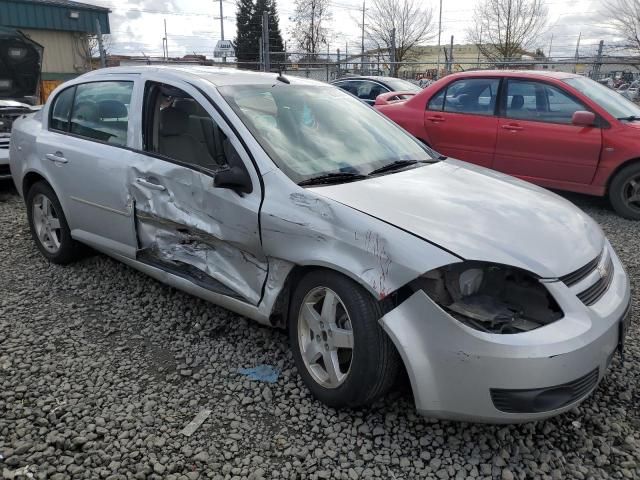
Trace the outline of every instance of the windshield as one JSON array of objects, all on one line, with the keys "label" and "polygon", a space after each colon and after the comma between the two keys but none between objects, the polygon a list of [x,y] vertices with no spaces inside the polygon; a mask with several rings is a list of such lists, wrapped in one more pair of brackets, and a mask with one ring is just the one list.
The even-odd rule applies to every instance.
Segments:
[{"label": "windshield", "polygon": [[611,115],[619,119],[640,117],[640,107],[620,94],[590,79],[582,77],[574,77],[563,81],[576,89],[606,110]]},{"label": "windshield", "polygon": [[394,91],[420,92],[422,90],[419,86],[405,80],[399,79],[391,78],[384,81],[387,85],[390,88]]},{"label": "windshield", "polygon": [[262,85],[239,85],[220,87],[219,91],[278,167],[296,183],[327,174],[348,174],[366,175],[392,162],[405,160],[432,161],[436,154],[430,155],[430,150],[370,107],[338,88],[329,86],[289,85],[284,84]]}]

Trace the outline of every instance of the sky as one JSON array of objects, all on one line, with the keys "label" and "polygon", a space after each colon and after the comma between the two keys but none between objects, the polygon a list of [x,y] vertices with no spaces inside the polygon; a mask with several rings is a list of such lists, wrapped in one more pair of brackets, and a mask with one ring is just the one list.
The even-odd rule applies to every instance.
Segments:
[{"label": "sky", "polygon": [[[111,8],[110,20],[112,36],[110,50],[113,54],[161,56],[165,19],[167,24],[168,47],[170,56],[180,56],[195,53],[212,57],[214,46],[221,39],[220,8],[219,0],[85,0],[86,2]],[[601,0],[544,0],[549,13],[549,22],[545,33],[540,36],[536,46],[542,48],[546,55],[551,47],[551,56],[574,56],[578,38],[581,33],[580,55],[594,54],[601,39],[605,41],[605,53],[613,51],[614,45],[620,41],[612,27],[603,23],[606,13],[603,9]],[[332,10],[330,51],[334,54],[338,47],[343,53],[345,48],[356,53],[360,48],[361,0],[329,0]],[[466,31],[474,20],[474,8],[480,0],[442,0],[442,40],[445,44],[453,34],[455,43],[467,43]],[[291,18],[294,12],[294,0],[277,0],[281,31],[290,51],[295,48],[289,34],[292,25]],[[224,39],[235,38],[235,0],[223,0]],[[423,0],[424,8],[431,9],[434,21],[438,18],[439,0]],[[434,38],[429,44],[436,44],[438,38]],[[434,24],[434,36],[438,28]]]}]

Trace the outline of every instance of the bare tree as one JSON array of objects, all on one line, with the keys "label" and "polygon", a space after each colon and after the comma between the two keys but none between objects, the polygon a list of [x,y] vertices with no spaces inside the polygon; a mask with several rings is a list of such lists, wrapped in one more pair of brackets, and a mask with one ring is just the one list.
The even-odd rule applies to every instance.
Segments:
[{"label": "bare tree", "polygon": [[330,0],[295,0],[295,10],[292,19],[294,25],[291,31],[291,35],[303,52],[309,55],[314,55],[319,53],[322,45],[326,45],[329,31],[328,24],[332,20],[332,15],[329,9],[330,5]]},{"label": "bare tree", "polygon": [[610,18],[610,23],[617,29],[627,44],[626,47],[640,53],[640,0],[605,0],[604,5],[604,10],[606,16]]},{"label": "bare tree", "polygon": [[[86,66],[86,70],[93,70],[94,66],[100,64],[99,58],[100,58],[99,44],[97,35],[86,35],[86,42],[84,45],[84,50],[82,53]],[[102,35],[103,41],[103,46],[106,57],[110,54],[112,43],[111,35],[104,34],[106,35]]]},{"label": "bare tree", "polygon": [[520,58],[523,53],[527,52],[539,38],[547,23],[548,11],[542,0],[484,0],[475,7],[475,24],[468,29],[468,36],[471,42],[475,43],[481,52],[488,60],[506,62]]},{"label": "bare tree", "polygon": [[[417,56],[415,47],[428,41],[435,36],[432,12],[429,8],[421,9],[423,1],[419,0],[372,0],[372,6],[365,11],[365,29],[368,39],[375,44],[391,52],[393,45],[392,33],[395,28],[395,58],[396,62],[408,61]],[[392,76],[397,72],[397,65],[392,65]]]}]

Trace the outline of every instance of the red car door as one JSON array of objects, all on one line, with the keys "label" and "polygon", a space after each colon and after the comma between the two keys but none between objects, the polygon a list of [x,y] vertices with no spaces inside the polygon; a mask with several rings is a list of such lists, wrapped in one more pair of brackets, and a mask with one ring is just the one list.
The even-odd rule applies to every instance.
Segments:
[{"label": "red car door", "polygon": [[427,105],[424,122],[429,141],[433,148],[445,155],[487,167],[492,166],[496,142],[498,120],[495,114],[495,110],[500,81],[498,78],[464,78],[452,82],[431,98]]},{"label": "red car door", "polygon": [[595,126],[589,127],[573,125],[572,120],[573,113],[589,109],[569,93],[556,86],[541,81],[508,79],[501,108],[495,156],[493,167],[497,170],[529,180],[550,187],[564,188],[570,184],[590,184],[594,176],[599,160],[602,142],[602,132],[600,127]]}]

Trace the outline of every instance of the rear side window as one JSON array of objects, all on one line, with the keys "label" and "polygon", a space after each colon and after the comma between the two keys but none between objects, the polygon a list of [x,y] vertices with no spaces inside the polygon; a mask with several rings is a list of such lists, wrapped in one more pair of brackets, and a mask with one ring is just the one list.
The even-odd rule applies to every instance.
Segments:
[{"label": "rear side window", "polygon": [[50,128],[57,130],[65,131],[69,131],[69,121],[75,89],[75,87],[71,87],[65,90],[64,90],[58,94],[53,103],[50,121]]},{"label": "rear side window", "polygon": [[451,83],[447,89],[444,101],[444,111],[469,114],[484,115],[494,115],[495,108],[499,84],[499,79],[464,79]]},{"label": "rear side window", "polygon": [[127,134],[130,104],[133,87],[133,82],[125,81],[106,81],[81,84],[76,87],[76,93],[71,114],[70,127],[71,133],[87,138],[119,146],[125,146],[127,142]]},{"label": "rear side window", "polygon": [[530,81],[508,80],[505,111],[507,118],[565,124],[571,124],[573,114],[577,111],[589,109],[571,96],[560,89],[542,82]]},{"label": "rear side window", "polygon": [[494,115],[500,81],[499,79],[462,79],[453,82],[436,94],[429,102],[427,108],[430,110],[481,115]]},{"label": "rear side window", "polygon": [[375,101],[376,97],[381,94],[389,92],[389,90],[381,85],[377,83],[369,81],[360,81],[358,87],[356,95],[361,99],[366,100]]}]

